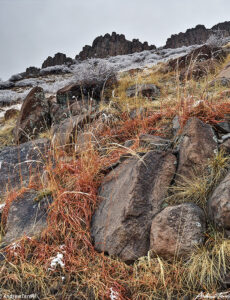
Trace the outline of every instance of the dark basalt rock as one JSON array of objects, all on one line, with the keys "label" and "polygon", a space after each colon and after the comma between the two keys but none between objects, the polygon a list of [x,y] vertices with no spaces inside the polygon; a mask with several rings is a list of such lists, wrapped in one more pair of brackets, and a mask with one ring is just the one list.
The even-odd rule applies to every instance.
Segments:
[{"label": "dark basalt rock", "polygon": [[203,244],[204,240],[204,235],[206,227],[206,223],[205,216],[204,212],[196,205],[192,203],[186,203],[178,205],[167,207],[154,217],[151,227],[150,244],[150,248],[153,252],[153,253],[165,258],[170,258],[178,256],[188,257],[197,247]]},{"label": "dark basalt rock", "polygon": [[51,124],[49,109],[49,105],[44,93],[43,89],[40,87],[34,87],[27,96],[23,103],[17,122],[14,132],[15,140],[20,143],[25,142],[37,136],[41,132],[45,131]]},{"label": "dark basalt rock", "polygon": [[47,226],[47,214],[48,208],[52,201],[52,197],[50,195],[44,196],[39,199],[39,196],[35,190],[29,190],[21,196],[14,200],[10,207],[8,216],[7,221],[6,230],[6,234],[3,238],[2,242],[6,245],[20,239],[25,235],[31,237],[39,235]]},{"label": "dark basalt rock", "polygon": [[43,63],[42,66],[42,68],[53,67],[51,66],[62,65],[69,65],[73,64],[73,59],[68,57],[66,57],[66,55],[62,53],[58,53],[54,55],[54,57],[49,56]]},{"label": "dark basalt rock", "polygon": [[142,256],[146,255],[149,249],[149,241],[150,229],[153,216],[159,212],[164,199],[175,172],[176,157],[168,152],[159,152],[151,151],[143,156],[141,160],[135,157],[127,158],[117,167],[105,177],[98,194],[102,201],[95,213],[92,220],[91,232],[96,250],[110,254],[108,255],[118,256],[123,260],[129,262],[133,261]]},{"label": "dark basalt rock", "polygon": [[176,48],[184,46],[188,46],[196,44],[202,44],[206,42],[210,36],[216,33],[220,33],[220,30],[223,36],[229,36],[230,34],[230,22],[224,22],[218,24],[214,26],[210,29],[208,29],[203,25],[198,25],[194,28],[189,29],[184,33],[180,32],[179,34],[175,34],[168,38],[166,44],[164,48]]},{"label": "dark basalt rock", "polygon": [[27,68],[25,74],[25,76],[26,78],[31,77],[35,77],[39,76],[40,72],[40,68],[37,68],[32,66],[32,67]]},{"label": "dark basalt rock", "polygon": [[0,151],[0,197],[4,195],[6,191],[10,191],[27,185],[33,176],[40,176],[43,170],[44,164],[50,145],[47,139],[38,139],[38,140],[25,143],[19,146],[7,147]]},{"label": "dark basalt rock", "polygon": [[90,58],[105,58],[111,56],[130,54],[137,52],[141,52],[145,50],[151,50],[156,49],[155,45],[150,45],[146,42],[142,43],[137,39],[133,39],[132,41],[126,40],[125,35],[113,32],[112,35],[108,34],[101,36],[97,37],[93,42],[92,46],[85,46],[81,52],[76,57],[76,59],[84,60]]}]

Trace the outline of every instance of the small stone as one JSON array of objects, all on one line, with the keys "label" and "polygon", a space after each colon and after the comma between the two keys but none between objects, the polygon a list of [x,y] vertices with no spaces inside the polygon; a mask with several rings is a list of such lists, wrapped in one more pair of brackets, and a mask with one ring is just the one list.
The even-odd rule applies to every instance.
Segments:
[{"label": "small stone", "polygon": [[160,94],[160,88],[153,84],[141,84],[139,85],[133,85],[129,87],[126,91],[126,96],[129,97],[133,97],[141,95],[141,96],[152,99],[152,100],[159,96]]}]

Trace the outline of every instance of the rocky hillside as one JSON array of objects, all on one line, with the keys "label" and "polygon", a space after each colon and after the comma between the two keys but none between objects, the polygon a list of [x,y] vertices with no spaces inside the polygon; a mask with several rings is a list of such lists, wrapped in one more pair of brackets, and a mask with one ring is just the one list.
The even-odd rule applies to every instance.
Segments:
[{"label": "rocky hillside", "polygon": [[40,70],[30,68],[26,75],[20,74],[0,84],[1,109],[0,114],[0,233],[0,286],[2,295],[32,295],[36,299],[135,299],[194,299],[203,295],[220,298],[228,292],[230,285],[230,64],[230,47],[224,39],[215,45],[206,44],[174,49],[152,50],[102,59],[92,59],[81,62],[77,61],[70,65],[50,66]]}]

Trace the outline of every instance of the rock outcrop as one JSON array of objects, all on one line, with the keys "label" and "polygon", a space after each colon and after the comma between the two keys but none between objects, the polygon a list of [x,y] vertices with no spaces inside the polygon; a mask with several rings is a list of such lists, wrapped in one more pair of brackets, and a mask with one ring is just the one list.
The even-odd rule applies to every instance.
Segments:
[{"label": "rock outcrop", "polygon": [[206,42],[211,35],[212,31],[208,29],[203,25],[197,25],[195,28],[189,29],[184,33],[180,32],[179,34],[175,34],[168,38],[166,42],[165,48],[178,48],[184,46],[188,46],[196,44],[202,44]]},{"label": "rock outcrop", "polygon": [[50,119],[49,106],[43,90],[41,87],[34,87],[27,96],[23,103],[17,122],[14,132],[15,140],[21,143],[29,140],[37,136],[41,132],[45,131],[50,125],[51,120]]},{"label": "rock outcrop", "polygon": [[109,254],[118,256],[125,261],[131,261],[135,260],[139,257],[146,255],[149,249],[149,239],[151,223],[153,216],[158,213],[173,177],[175,170],[176,157],[170,153],[149,151],[141,160],[135,157],[127,159],[110,173],[105,178],[100,190],[99,195],[103,200],[93,217],[91,233],[94,241],[95,247],[98,251],[103,251]]},{"label": "rock outcrop", "polygon": [[189,29],[184,33],[180,32],[179,34],[175,34],[170,37],[167,41],[165,47],[166,48],[178,48],[184,46],[188,46],[192,45],[197,44],[199,45],[204,43],[208,40],[211,35],[216,34],[220,34],[220,30],[221,31],[221,35],[225,36],[229,36],[230,34],[230,22],[225,22],[217,24],[210,29],[208,29],[203,25],[197,25],[195,28]]},{"label": "rock outcrop", "polygon": [[9,211],[6,226],[6,234],[3,239],[2,242],[6,245],[20,239],[25,235],[28,237],[32,237],[38,235],[46,228],[47,224],[46,220],[47,218],[47,212],[48,208],[52,201],[52,196],[44,196],[40,198],[36,191],[32,190],[29,190],[22,195],[15,199],[11,205]]},{"label": "rock outcrop", "polygon": [[111,34],[113,35],[107,34],[97,37],[93,42],[92,46],[85,46],[81,52],[76,57],[76,59],[84,60],[90,58],[105,58],[111,56],[130,54],[137,52],[140,52],[146,50],[152,50],[157,48],[153,45],[148,45],[148,42],[141,43],[138,39],[134,39],[131,41],[127,40],[123,34],[118,34],[114,32]]},{"label": "rock outcrop", "polygon": [[206,224],[204,212],[196,205],[191,203],[187,203],[179,205],[166,208],[154,217],[151,227],[150,244],[150,248],[154,253],[163,257],[168,258],[180,256],[186,257],[193,252],[195,247],[202,245],[204,241],[204,235],[206,227]]},{"label": "rock outcrop", "polygon": [[218,149],[218,144],[217,139],[213,130],[211,126],[202,122],[202,121],[196,118],[190,118],[184,128],[181,139],[179,149],[179,159],[177,172],[176,181],[182,181],[186,178],[191,178],[195,174],[203,171],[207,164],[209,159],[213,158]]},{"label": "rock outcrop", "polygon": [[54,57],[49,56],[43,63],[42,66],[42,68],[53,67],[51,66],[62,65],[69,65],[73,64],[73,59],[68,57],[66,57],[66,55],[62,53],[58,53],[54,55]]},{"label": "rock outcrop", "polygon": [[225,31],[226,32],[230,35],[230,21],[224,21],[226,22],[219,23],[213,26],[212,29],[213,30],[221,31]]}]

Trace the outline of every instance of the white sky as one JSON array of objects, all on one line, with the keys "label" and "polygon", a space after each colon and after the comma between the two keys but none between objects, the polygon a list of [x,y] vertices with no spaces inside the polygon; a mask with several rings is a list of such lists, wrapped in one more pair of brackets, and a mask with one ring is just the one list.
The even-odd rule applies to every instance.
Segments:
[{"label": "white sky", "polygon": [[163,46],[168,38],[172,34],[182,32],[199,24],[203,24],[208,28],[220,22],[226,21],[230,21],[230,0],[109,0],[0,0],[0,78],[5,79],[16,73],[24,71],[26,67],[33,66],[40,67],[42,62],[50,55],[52,56],[59,51],[65,53],[72,58],[81,50],[84,45],[91,44],[95,37],[114,31],[125,34],[127,39],[139,38],[142,42],[146,41],[157,46]]}]

